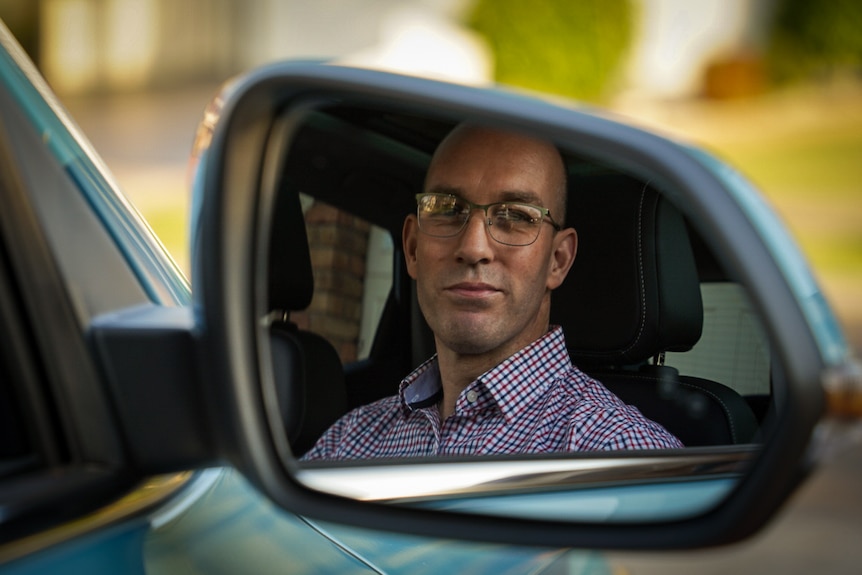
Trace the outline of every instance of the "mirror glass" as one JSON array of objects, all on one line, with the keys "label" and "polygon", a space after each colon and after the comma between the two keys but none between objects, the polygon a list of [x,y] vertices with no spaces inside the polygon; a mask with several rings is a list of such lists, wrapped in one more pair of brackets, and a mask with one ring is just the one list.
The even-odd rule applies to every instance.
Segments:
[{"label": "mirror glass", "polygon": [[[317,106],[287,115],[275,128],[262,187],[267,301],[261,303],[269,373],[300,481],[313,488],[358,499],[462,511],[569,520],[634,521],[684,518],[710,509],[732,489],[767,439],[781,381],[764,326],[742,283],[728,273],[714,244],[670,198],[685,198],[687,190],[669,190],[630,165],[571,142],[550,142],[500,126],[474,126],[464,118],[354,104]],[[449,310],[469,308],[479,314],[492,309],[469,339],[448,321]],[[534,329],[539,313],[540,339],[503,356],[506,364],[476,362]],[[472,375],[454,396],[441,389],[442,372]],[[563,204],[553,194],[556,181],[567,194]],[[463,165],[468,161],[488,164],[476,173]],[[434,155],[448,135],[448,152]],[[547,176],[540,184],[530,179],[537,173]],[[542,301],[551,285],[549,309]],[[427,175],[434,157],[436,173]]]}]

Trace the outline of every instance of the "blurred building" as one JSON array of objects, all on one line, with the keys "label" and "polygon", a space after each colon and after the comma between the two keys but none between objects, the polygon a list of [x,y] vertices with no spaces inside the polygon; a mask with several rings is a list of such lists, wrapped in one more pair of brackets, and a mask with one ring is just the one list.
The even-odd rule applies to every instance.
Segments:
[{"label": "blurred building", "polygon": [[[57,91],[64,94],[134,90],[197,82],[219,81],[259,64],[283,58],[340,59],[356,63],[469,82],[484,82],[492,78],[493,60],[478,38],[456,24],[471,0],[182,0],[0,0],[0,13]],[[626,82],[628,95],[640,98],[675,98],[700,94],[705,87],[719,97],[728,85],[742,91],[757,89],[758,56],[773,0],[632,0],[639,16]]]},{"label": "blurred building", "polygon": [[[134,90],[205,81],[218,81],[259,64],[283,58],[326,59],[350,57],[358,63],[396,59],[392,53],[383,52],[394,37],[412,41],[410,62],[403,64],[433,74],[433,66],[426,62],[429,51],[415,44],[417,38],[450,47],[459,43],[458,32],[439,31],[441,26],[456,30],[444,16],[459,1],[441,0],[404,2],[397,0],[319,0],[312,2],[285,0],[76,0],[0,0],[0,14],[57,92],[65,94]],[[466,64],[479,58],[467,56],[456,46],[457,60]]]},{"label": "blurred building", "polygon": [[774,0],[637,0],[640,16],[635,49],[631,54],[629,68],[629,95],[646,98],[672,99],[700,95],[717,98],[731,97],[759,92],[763,87],[762,54],[765,48],[771,16],[776,4]]}]

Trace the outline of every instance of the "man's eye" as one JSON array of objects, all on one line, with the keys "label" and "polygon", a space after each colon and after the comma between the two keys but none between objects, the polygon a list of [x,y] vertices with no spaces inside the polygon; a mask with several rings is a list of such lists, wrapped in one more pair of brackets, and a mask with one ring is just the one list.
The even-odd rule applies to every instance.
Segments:
[{"label": "man's eye", "polygon": [[454,217],[458,213],[455,209],[450,206],[438,206],[426,211],[429,216],[438,217]]},{"label": "man's eye", "polygon": [[495,211],[494,216],[497,220],[515,224],[520,223],[531,223],[535,221],[536,217],[534,211],[525,207],[508,205],[501,206]]},{"label": "man's eye", "polygon": [[439,206],[437,212],[439,215],[456,217],[464,214],[467,210],[466,206],[459,203],[448,203]]}]

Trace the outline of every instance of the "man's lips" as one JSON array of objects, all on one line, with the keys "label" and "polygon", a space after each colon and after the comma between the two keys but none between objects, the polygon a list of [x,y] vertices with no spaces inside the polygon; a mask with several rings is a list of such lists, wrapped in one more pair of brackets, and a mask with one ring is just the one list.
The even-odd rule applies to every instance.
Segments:
[{"label": "man's lips", "polygon": [[488,297],[502,291],[492,285],[481,282],[459,282],[445,288],[445,291],[461,297],[470,298],[479,298]]}]

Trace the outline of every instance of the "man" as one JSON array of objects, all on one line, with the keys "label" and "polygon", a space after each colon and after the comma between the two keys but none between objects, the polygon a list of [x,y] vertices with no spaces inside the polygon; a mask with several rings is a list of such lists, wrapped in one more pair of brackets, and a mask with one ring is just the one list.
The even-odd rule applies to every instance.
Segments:
[{"label": "man", "polygon": [[577,231],[561,226],[565,216],[566,174],[561,156],[553,144],[520,134],[472,125],[461,125],[446,137],[436,151],[426,176],[424,193],[417,195],[418,210],[405,219],[402,238],[408,273],[416,280],[419,305],[434,335],[437,354],[401,382],[399,394],[356,409],[334,423],[304,459],[331,459],[441,455],[489,454],[682,447],[681,443],[659,425],[649,420],[571,364],[561,327],[549,326],[551,292],[563,282],[576,256]]}]

